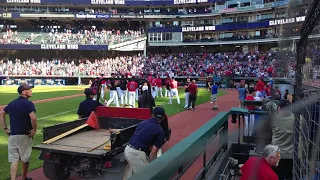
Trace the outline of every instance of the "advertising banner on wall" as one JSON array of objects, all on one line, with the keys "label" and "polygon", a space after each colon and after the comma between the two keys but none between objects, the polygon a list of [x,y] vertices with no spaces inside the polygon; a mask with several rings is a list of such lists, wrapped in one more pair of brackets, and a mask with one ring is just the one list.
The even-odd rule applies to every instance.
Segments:
[{"label": "advertising banner on wall", "polygon": [[160,5],[189,4],[205,3],[212,2],[221,1],[219,0],[0,0],[0,3],[22,4],[84,4],[105,5]]},{"label": "advertising banner on wall", "polygon": [[108,50],[108,45],[79,45],[67,44],[69,45],[63,44],[36,44],[38,45],[32,44],[0,44],[0,49],[4,49],[11,50],[13,49],[18,50]]}]

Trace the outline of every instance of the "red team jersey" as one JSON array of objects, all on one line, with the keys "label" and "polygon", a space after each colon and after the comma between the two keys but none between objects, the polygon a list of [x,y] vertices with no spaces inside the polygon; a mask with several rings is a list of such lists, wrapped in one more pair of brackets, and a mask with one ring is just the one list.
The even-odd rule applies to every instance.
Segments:
[{"label": "red team jersey", "polygon": [[127,85],[128,91],[133,92],[135,92],[138,87],[138,83],[134,81],[130,81]]},{"label": "red team jersey", "polygon": [[156,85],[157,87],[161,87],[162,85],[162,79],[161,78],[157,78]]},{"label": "red team jersey", "polygon": [[172,89],[176,89],[178,86],[178,82],[174,80],[172,81],[170,81],[170,86]]},{"label": "red team jersey", "polygon": [[148,76],[147,79],[151,84],[153,79],[152,77],[153,76]]},{"label": "red team jersey", "polygon": [[156,86],[157,84],[157,79],[155,78],[153,78],[151,84],[152,86]]}]

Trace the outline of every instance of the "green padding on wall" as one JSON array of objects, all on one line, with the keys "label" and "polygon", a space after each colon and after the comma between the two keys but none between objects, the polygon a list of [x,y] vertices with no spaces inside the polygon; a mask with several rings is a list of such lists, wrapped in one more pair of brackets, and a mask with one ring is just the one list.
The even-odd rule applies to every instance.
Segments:
[{"label": "green padding on wall", "polygon": [[231,107],[230,114],[248,114],[249,112],[249,110],[245,108],[233,107],[232,109]]},{"label": "green padding on wall", "polygon": [[228,121],[228,117],[229,113],[227,112],[220,112],[220,113],[187,137],[164,153],[164,154],[152,162],[147,166],[142,168],[140,173],[134,175],[128,180],[165,180],[170,178],[178,169],[181,165],[185,165],[201,154],[206,144],[218,130],[222,127],[224,123]]}]

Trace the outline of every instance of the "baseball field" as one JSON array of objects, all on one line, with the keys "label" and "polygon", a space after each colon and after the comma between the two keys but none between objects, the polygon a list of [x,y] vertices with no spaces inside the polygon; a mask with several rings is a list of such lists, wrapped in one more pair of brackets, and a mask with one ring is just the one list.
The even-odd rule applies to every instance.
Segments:
[{"label": "baseball field", "polygon": [[[33,89],[33,96],[29,99],[34,102],[37,111],[36,114],[38,118],[38,131],[33,140],[34,145],[42,142],[42,128],[74,120],[78,118],[76,112],[80,102],[85,99],[83,92],[86,86],[38,86]],[[9,169],[10,165],[7,160],[7,150],[8,138],[3,131],[0,135],[0,179],[8,179],[10,176]],[[174,97],[173,104],[168,105],[169,98],[156,98],[156,106],[162,106],[166,111],[169,116],[180,112],[184,110],[184,91],[182,88],[179,93],[181,103],[179,106]],[[6,104],[18,97],[17,86],[0,86],[0,109],[4,108]],[[33,150],[29,171],[30,170],[38,168],[42,166],[42,161],[38,160],[39,151]],[[201,104],[210,100],[210,93],[205,89],[199,89],[197,100],[197,104]],[[227,92],[220,90],[219,97]],[[7,121],[9,121],[9,116],[6,117]]]}]

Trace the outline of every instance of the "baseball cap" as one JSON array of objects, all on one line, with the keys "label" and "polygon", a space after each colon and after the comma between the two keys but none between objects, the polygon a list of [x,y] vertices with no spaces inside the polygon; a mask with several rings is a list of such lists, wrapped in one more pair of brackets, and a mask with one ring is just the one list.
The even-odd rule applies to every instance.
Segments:
[{"label": "baseball cap", "polygon": [[153,109],[153,113],[152,114],[157,118],[163,118],[165,115],[165,110],[161,107],[156,107]]},{"label": "baseball cap", "polygon": [[274,113],[272,112],[277,112],[278,110],[278,106],[275,102],[271,101],[270,101],[266,104],[266,108],[268,111]]},{"label": "baseball cap", "polygon": [[23,83],[25,84],[21,84],[18,88],[17,91],[20,95],[24,90],[29,90],[35,87],[33,86],[35,85],[30,85]]},{"label": "baseball cap", "polygon": [[95,95],[95,94],[91,88],[86,88],[84,92],[84,94],[89,95]]}]

